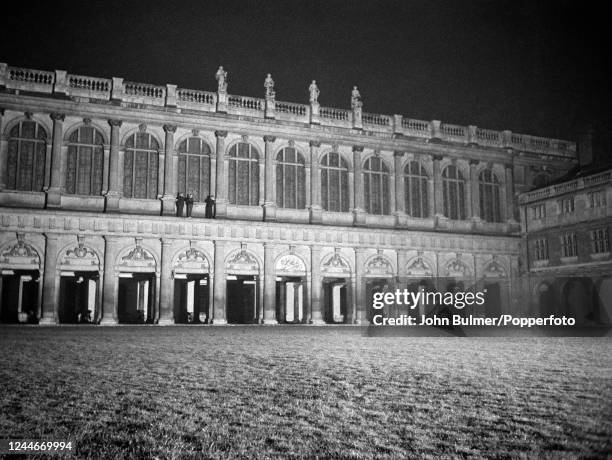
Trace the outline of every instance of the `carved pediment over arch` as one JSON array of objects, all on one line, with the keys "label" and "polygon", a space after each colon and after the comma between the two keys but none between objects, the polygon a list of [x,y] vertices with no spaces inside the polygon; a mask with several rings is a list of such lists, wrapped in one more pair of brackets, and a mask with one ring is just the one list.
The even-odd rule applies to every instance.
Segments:
[{"label": "carved pediment over arch", "polygon": [[461,260],[461,254],[457,253],[456,258],[452,260],[447,264],[446,269],[446,276],[451,277],[460,278],[464,277],[468,277],[470,273],[469,267]]},{"label": "carved pediment over arch", "polygon": [[484,277],[491,278],[502,278],[506,277],[506,271],[496,258],[495,254],[492,259],[485,267],[483,274]]},{"label": "carved pediment over arch", "polygon": [[208,260],[203,252],[193,247],[191,247],[180,253],[177,258],[174,267],[174,272],[187,273],[208,273],[210,269],[210,265]]},{"label": "carved pediment over arch", "polygon": [[336,248],[334,254],[328,258],[326,262],[321,265],[321,271],[328,274],[350,274],[351,271],[350,266],[346,260],[339,254],[339,249]]},{"label": "carved pediment over arch", "polygon": [[379,254],[370,259],[366,266],[366,276],[374,276],[384,278],[389,277],[393,277],[394,275],[393,267],[389,260],[379,253]]},{"label": "carved pediment over arch", "polygon": [[259,264],[256,258],[246,249],[246,245],[243,244],[238,252],[226,261],[226,271],[234,273],[254,274],[258,274],[259,270]]},{"label": "carved pediment over arch", "polygon": [[416,277],[429,277],[433,276],[433,270],[429,266],[423,259],[422,255],[418,255],[417,257],[406,266],[406,275]]},{"label": "carved pediment over arch", "polygon": [[37,251],[29,244],[25,243],[23,234],[17,234],[18,239],[17,243],[6,248],[0,255],[0,266],[4,268],[8,268],[28,270],[39,270],[41,258]]},{"label": "carved pediment over arch", "polygon": [[66,250],[63,254],[60,255],[59,265],[64,269],[71,270],[93,270],[91,269],[99,270],[100,266],[100,261],[98,256],[94,250],[85,246],[82,238],[79,238],[77,246],[71,249]]},{"label": "carved pediment over arch", "polygon": [[304,263],[298,256],[292,254],[288,254],[279,258],[276,263],[275,269],[278,276],[280,274],[288,276],[306,276],[306,267]]},{"label": "carved pediment over arch", "polygon": [[129,251],[127,255],[123,256],[119,264],[119,268],[126,268],[135,271],[154,271],[156,267],[156,262],[154,256],[146,249],[142,247],[140,241],[137,239],[135,247]]}]

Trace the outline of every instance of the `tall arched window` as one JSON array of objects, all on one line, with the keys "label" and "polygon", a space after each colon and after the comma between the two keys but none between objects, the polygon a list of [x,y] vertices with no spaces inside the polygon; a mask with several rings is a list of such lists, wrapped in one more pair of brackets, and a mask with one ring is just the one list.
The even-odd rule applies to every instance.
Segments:
[{"label": "tall arched window", "polygon": [[498,180],[494,173],[488,169],[484,169],[479,176],[479,190],[480,212],[480,217],[487,222],[501,222],[500,199],[500,185]]},{"label": "tall arched window", "polygon": [[369,214],[386,215],[390,214],[389,197],[389,173],[388,169],[381,158],[377,157],[370,157],[365,162],[363,170],[364,191],[365,211]]},{"label": "tall arched window", "polygon": [[6,175],[6,189],[26,191],[42,191],[44,185],[47,138],[46,132],[42,126],[34,121],[24,120],[12,128],[9,133]]},{"label": "tall arched window", "polygon": [[102,191],[103,165],[104,149],[104,140],[101,132],[94,128],[89,126],[82,126],[73,132],[69,137],[66,167],[65,190],[66,194],[93,195],[100,195]]},{"label": "tall arched window", "polygon": [[405,206],[406,213],[410,216],[415,217],[424,218],[429,216],[428,193],[428,176],[422,164],[418,161],[413,160],[406,164],[404,171],[404,184]]},{"label": "tall arched window", "polygon": [[330,152],[322,158],[320,167],[321,181],[321,204],[324,210],[338,212],[348,212],[349,208],[348,165],[345,159],[335,152]]},{"label": "tall arched window", "polygon": [[248,143],[241,142],[232,146],[229,152],[228,165],[228,170],[229,178],[228,182],[229,200],[230,204],[255,206],[259,204],[259,155],[255,147]]},{"label": "tall arched window", "polygon": [[450,219],[461,220],[466,219],[465,198],[465,181],[461,173],[457,167],[453,165],[448,165],[442,173],[443,181],[444,215]]},{"label": "tall arched window", "polygon": [[159,145],[153,136],[145,132],[139,132],[129,137],[125,145],[124,162],[124,196],[130,198],[144,198],[153,199],[157,198],[158,182],[158,157]]},{"label": "tall arched window", "polygon": [[178,148],[178,191],[184,194],[192,193],[195,201],[203,202],[210,193],[210,159],[211,151],[209,146],[202,138],[194,136],[181,142]]},{"label": "tall arched window", "polygon": [[306,193],[305,186],[305,161],[301,154],[294,148],[289,147],[282,149],[277,155],[276,162],[276,199],[278,207],[285,208],[304,209]]}]

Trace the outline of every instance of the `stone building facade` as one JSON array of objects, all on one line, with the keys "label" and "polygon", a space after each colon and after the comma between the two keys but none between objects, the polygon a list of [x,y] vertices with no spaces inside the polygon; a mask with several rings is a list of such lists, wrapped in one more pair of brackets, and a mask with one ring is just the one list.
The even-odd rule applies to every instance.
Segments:
[{"label": "stone building facade", "polygon": [[[264,99],[228,94],[226,71],[217,72],[218,91],[212,92],[68,74],[64,71],[43,71],[0,65],[0,255],[1,321],[38,320],[42,325],[88,320],[99,324],[199,322],[214,324],[239,323],[366,323],[370,315],[371,294],[376,290],[422,286],[430,281],[438,290],[459,283],[470,289],[488,288],[488,313],[519,312],[527,308],[519,298],[520,231],[517,195],[547,177],[561,176],[576,163],[576,145],[571,142],[446,123],[364,112],[357,87],[353,90],[350,110],[319,106],[316,82],[311,83],[309,104],[276,101],[273,79],[268,75]],[[176,211],[178,193],[194,195],[192,217],[178,217]],[[205,218],[205,200],[210,194],[216,198],[216,219]]]},{"label": "stone building facade", "polygon": [[523,258],[526,270],[525,291],[530,293],[531,309],[542,314],[563,314],[575,317],[578,324],[612,324],[612,259],[610,255],[610,232],[612,228],[612,168],[598,170],[592,167],[579,170],[575,176],[561,182],[524,193],[519,197],[522,226],[525,241]]}]

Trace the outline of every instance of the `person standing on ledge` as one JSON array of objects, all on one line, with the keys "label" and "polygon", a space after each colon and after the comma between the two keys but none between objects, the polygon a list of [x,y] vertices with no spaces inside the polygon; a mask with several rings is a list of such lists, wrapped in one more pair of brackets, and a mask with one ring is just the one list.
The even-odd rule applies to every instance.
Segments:
[{"label": "person standing on ledge", "polygon": [[205,218],[213,218],[213,220],[216,216],[216,204],[214,198],[210,195],[208,195],[205,201]]},{"label": "person standing on ledge", "polygon": [[186,201],[186,205],[187,217],[191,217],[194,200],[193,194],[191,193],[190,192],[187,196]]},{"label": "person standing on ledge", "polygon": [[177,197],[176,203],[177,207],[177,209],[176,213],[177,217],[182,217],[185,203],[185,198],[182,192],[180,192]]}]

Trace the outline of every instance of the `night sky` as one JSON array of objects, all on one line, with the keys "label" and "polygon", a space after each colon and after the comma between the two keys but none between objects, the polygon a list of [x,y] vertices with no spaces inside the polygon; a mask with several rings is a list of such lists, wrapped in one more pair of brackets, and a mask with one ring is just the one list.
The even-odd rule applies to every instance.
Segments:
[{"label": "night sky", "polygon": [[0,21],[0,63],[46,70],[60,69],[91,76],[119,76],[127,80],[159,84],[172,83],[192,89],[217,90],[214,75],[220,64],[229,72],[229,93],[262,97],[265,74],[271,72],[276,83],[277,100],[307,103],[309,81],[316,79],[321,92],[319,100],[323,106],[349,108],[351,85],[359,85],[366,112],[391,114],[398,113],[408,117],[484,127],[574,140],[589,122],[599,130],[611,129],[609,81],[603,63],[610,60],[605,35],[609,33],[608,14],[597,2],[560,0],[545,2],[531,0],[491,1],[229,1],[166,2],[56,1],[13,2]]}]

